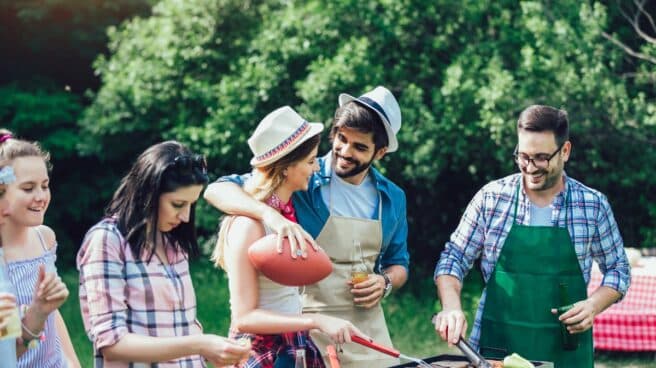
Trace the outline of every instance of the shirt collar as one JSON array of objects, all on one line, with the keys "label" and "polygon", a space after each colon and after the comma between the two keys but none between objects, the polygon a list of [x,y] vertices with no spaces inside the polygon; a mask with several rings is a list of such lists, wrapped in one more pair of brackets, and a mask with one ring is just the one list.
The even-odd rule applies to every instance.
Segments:
[{"label": "shirt collar", "polygon": [[[320,160],[320,169],[315,176],[315,183],[317,188],[324,185],[328,185],[330,183],[332,171],[332,151],[328,151]],[[390,195],[386,184],[387,180],[373,165],[369,169],[369,173],[378,191],[389,197]]]},{"label": "shirt collar", "polygon": [[[561,205],[564,203],[565,197],[569,189],[570,185],[570,181],[565,171],[563,173],[564,187],[562,191],[557,194],[552,202],[555,205]],[[530,201],[526,193],[522,174],[521,171],[518,175],[518,178],[520,187],[520,191],[524,201]]]}]

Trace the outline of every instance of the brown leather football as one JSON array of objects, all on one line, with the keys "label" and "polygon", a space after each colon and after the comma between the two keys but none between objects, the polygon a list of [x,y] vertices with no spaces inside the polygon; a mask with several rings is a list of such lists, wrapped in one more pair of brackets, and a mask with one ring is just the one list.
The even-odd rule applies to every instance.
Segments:
[{"label": "brown leather football", "polygon": [[303,258],[298,255],[295,259],[290,256],[290,247],[288,238],[283,238],[283,253],[278,253],[276,247],[277,234],[270,234],[254,242],[248,249],[248,255],[250,260],[254,267],[268,278],[275,282],[289,286],[301,286],[316,283],[329,275],[332,271],[332,264],[327,254],[320,248],[317,252],[307,241],[307,258]]}]

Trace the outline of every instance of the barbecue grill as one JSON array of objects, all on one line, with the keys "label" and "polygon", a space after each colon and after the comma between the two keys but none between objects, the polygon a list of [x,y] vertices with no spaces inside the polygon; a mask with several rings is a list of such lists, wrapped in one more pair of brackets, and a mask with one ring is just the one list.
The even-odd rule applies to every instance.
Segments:
[{"label": "barbecue grill", "polygon": [[[461,355],[456,355],[445,354],[422,359],[426,362],[432,365],[436,368],[468,368],[473,366],[469,365],[469,361],[466,357]],[[553,362],[533,361],[532,362],[536,368],[554,368]],[[393,366],[388,368],[413,368],[418,367],[418,363],[413,362]]]}]

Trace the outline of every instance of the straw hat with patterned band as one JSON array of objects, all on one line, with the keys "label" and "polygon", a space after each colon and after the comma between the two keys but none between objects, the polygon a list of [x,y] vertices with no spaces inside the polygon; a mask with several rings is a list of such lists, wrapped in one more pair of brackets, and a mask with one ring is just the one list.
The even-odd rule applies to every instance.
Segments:
[{"label": "straw hat with patterned band", "polygon": [[267,115],[259,124],[256,129],[248,140],[248,144],[254,155],[250,163],[253,167],[261,167],[273,163],[293,150],[308,139],[320,133],[323,129],[323,124],[319,123],[309,123],[288,105],[275,110]]},{"label": "straw hat with patterned band", "polygon": [[401,112],[397,101],[391,92],[383,86],[379,86],[374,89],[357,98],[347,94],[343,93],[339,95],[339,105],[342,106],[347,103],[352,101],[356,101],[372,109],[380,116],[387,134],[388,140],[387,152],[395,152],[398,148],[398,142],[396,136],[401,126]]}]

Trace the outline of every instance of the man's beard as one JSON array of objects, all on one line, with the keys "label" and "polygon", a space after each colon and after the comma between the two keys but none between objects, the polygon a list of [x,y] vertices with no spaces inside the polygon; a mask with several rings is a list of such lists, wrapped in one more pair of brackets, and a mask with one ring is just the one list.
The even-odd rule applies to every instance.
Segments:
[{"label": "man's beard", "polygon": [[552,171],[539,169],[530,174],[524,171],[523,172],[527,177],[525,183],[528,187],[530,184],[530,177],[536,174],[539,175],[543,175],[543,182],[537,187],[531,187],[530,189],[534,191],[545,191],[550,189],[557,185],[558,181],[561,176],[562,170],[556,170]]},{"label": "man's beard", "polygon": [[[370,161],[365,164],[362,164],[358,161],[351,158],[345,158],[339,155],[333,151],[333,155],[334,167],[335,172],[339,177],[343,179],[355,176],[367,170],[371,165],[374,160],[375,154]],[[350,163],[355,164],[355,166],[349,170],[345,171],[338,168],[337,164],[337,160],[340,158]]]}]

